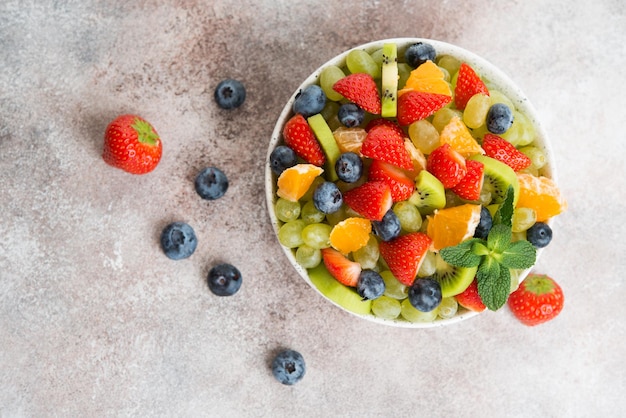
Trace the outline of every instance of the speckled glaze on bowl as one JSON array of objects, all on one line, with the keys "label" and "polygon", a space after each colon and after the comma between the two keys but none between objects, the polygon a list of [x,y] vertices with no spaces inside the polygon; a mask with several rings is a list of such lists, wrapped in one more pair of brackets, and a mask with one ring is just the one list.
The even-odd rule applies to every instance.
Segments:
[{"label": "speckled glaze on bowl", "polygon": [[[293,114],[292,107],[296,94],[309,85],[316,84],[322,69],[329,65],[344,67],[347,54],[354,49],[360,49],[371,53],[381,48],[384,43],[392,42],[397,44],[400,55],[407,46],[419,42],[430,43],[435,49],[438,57],[444,55],[452,55],[462,62],[466,62],[473,67],[483,80],[487,80],[490,84],[498,87],[531,122],[534,126],[536,133],[534,144],[545,152],[547,162],[540,174],[557,181],[552,150],[547,136],[539,121],[536,111],[528,99],[521,90],[507,75],[485,59],[471,52],[457,46],[444,42],[422,38],[395,38],[376,41],[357,46],[329,60],[317,69],[299,86],[285,105],[279,116],[272,134],[266,158],[265,173],[266,203],[273,228],[276,234],[282,223],[275,215],[274,206],[277,198],[276,191],[276,175],[272,172],[269,162],[269,157],[273,149],[282,142],[282,133],[283,127]],[[430,322],[409,322],[400,317],[394,320],[383,319],[370,314],[364,315],[347,310],[322,294],[311,281],[306,269],[302,267],[296,262],[295,251],[283,246],[283,250],[296,272],[314,289],[323,297],[337,307],[358,317],[375,323],[408,328],[427,328],[454,324],[480,314],[460,307],[455,317],[447,319],[438,318]],[[519,277],[520,283],[532,269],[528,269],[522,272]],[[537,253],[537,260],[542,252],[540,248]],[[552,225],[551,220],[547,223]]]}]

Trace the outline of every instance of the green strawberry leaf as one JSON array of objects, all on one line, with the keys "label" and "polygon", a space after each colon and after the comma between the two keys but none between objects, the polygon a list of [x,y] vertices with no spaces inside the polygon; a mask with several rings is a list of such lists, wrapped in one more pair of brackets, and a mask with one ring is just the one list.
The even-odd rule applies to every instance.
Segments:
[{"label": "green strawberry leaf", "polygon": [[503,224],[498,224],[493,226],[488,235],[487,240],[487,247],[492,251],[496,253],[500,254],[506,250],[510,245],[512,234],[511,227]]},{"label": "green strawberry leaf", "polygon": [[454,246],[444,248],[440,250],[440,254],[444,261],[445,261],[449,264],[459,267],[475,267],[479,265],[482,257],[476,254],[472,251],[474,244],[478,242],[484,242],[483,240],[476,238],[472,238]]},{"label": "green strawberry leaf", "polygon": [[507,301],[510,291],[511,276],[508,268],[501,266],[495,258],[487,256],[479,266],[476,277],[477,282],[478,292],[484,305],[490,310],[495,311],[502,307]]},{"label": "green strawberry leaf", "polygon": [[522,240],[511,243],[506,250],[502,252],[499,261],[503,267],[514,269],[526,269],[531,267],[535,264],[536,258],[536,248],[526,240]]},{"label": "green strawberry leaf", "polygon": [[495,214],[493,222],[494,222],[494,225],[500,224],[512,227],[512,218],[514,210],[514,190],[512,186],[509,186],[507,190],[505,198],[498,208]]}]

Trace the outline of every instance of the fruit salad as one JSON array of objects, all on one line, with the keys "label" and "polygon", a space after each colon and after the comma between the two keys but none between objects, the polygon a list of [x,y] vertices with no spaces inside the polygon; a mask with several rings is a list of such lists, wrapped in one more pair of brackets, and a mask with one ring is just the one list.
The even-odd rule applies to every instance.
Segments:
[{"label": "fruit salad", "polygon": [[373,320],[409,326],[455,322],[485,309],[499,310],[535,263],[537,254],[550,242],[552,219],[566,209],[566,204],[556,184],[547,144],[531,108],[507,78],[475,55],[441,42],[417,39],[399,39],[373,43],[349,51],[324,65],[303,84],[283,112],[268,153],[268,204],[278,239],[302,276],[318,291],[345,310]]}]

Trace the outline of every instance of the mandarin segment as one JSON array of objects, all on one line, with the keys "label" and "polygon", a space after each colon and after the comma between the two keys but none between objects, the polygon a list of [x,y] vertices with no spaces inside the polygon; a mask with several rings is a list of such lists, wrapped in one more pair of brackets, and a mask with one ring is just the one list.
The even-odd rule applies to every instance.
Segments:
[{"label": "mandarin segment", "polygon": [[465,158],[475,154],[484,154],[484,152],[476,140],[471,134],[469,130],[460,117],[454,115],[440,133],[440,144],[450,144],[451,148],[460,153]]},{"label": "mandarin segment", "polygon": [[558,187],[554,181],[549,178],[542,176],[539,177],[524,173],[518,173],[517,175],[519,182],[519,197],[517,203],[517,207],[523,207],[533,209],[536,213],[536,222],[543,222],[561,213],[567,209],[567,204]]},{"label": "mandarin segment", "polygon": [[293,202],[298,201],[307,191],[313,182],[324,170],[316,165],[310,164],[298,164],[285,170],[284,170],[278,178],[277,183],[278,189],[276,194],[280,197]]},{"label": "mandarin segment", "polygon": [[432,239],[431,250],[437,251],[443,248],[456,245],[472,237],[480,220],[481,205],[465,204],[463,205],[437,210],[433,215],[428,216],[427,235]]},{"label": "mandarin segment", "polygon": [[367,219],[355,217],[351,217],[340,222],[334,226],[330,234],[330,242],[331,246],[343,254],[347,254],[351,252],[356,251],[366,246],[370,238],[370,234],[372,229],[371,222]]},{"label": "mandarin segment", "polygon": [[440,94],[450,96],[452,95],[451,89],[449,83],[445,79],[445,74],[436,64],[429,60],[428,60],[411,72],[403,88],[397,93],[400,95],[412,90],[423,92]]}]

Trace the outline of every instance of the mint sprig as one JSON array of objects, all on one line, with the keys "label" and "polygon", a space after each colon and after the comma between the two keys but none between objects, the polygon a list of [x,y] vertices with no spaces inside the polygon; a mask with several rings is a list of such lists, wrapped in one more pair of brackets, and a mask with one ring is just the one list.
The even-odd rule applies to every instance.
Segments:
[{"label": "mint sprig", "polygon": [[514,193],[513,187],[509,186],[506,196],[493,217],[493,225],[486,239],[472,238],[454,246],[441,249],[440,254],[444,261],[454,266],[461,267],[478,267],[476,276],[478,291],[482,301],[488,309],[493,311],[497,310],[505,304],[510,293],[511,281],[510,269],[526,269],[532,267],[536,261],[536,248],[526,240],[512,242],[512,224]]}]

